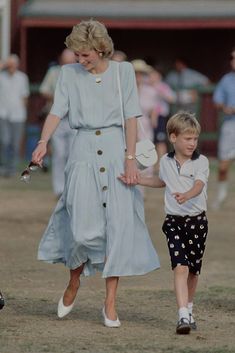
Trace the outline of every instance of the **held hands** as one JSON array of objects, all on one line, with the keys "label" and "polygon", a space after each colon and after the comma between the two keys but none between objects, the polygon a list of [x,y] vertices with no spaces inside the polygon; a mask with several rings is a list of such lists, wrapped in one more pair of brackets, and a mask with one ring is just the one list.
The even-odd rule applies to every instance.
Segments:
[{"label": "held hands", "polygon": [[121,181],[128,185],[136,185],[138,182],[139,172],[136,165],[136,161],[134,160],[126,160],[125,163],[125,173],[118,177]]},{"label": "held hands", "polygon": [[42,140],[43,141],[40,141],[35,149],[32,154],[32,162],[39,165],[41,167],[42,167],[43,159],[47,152],[47,142]]}]

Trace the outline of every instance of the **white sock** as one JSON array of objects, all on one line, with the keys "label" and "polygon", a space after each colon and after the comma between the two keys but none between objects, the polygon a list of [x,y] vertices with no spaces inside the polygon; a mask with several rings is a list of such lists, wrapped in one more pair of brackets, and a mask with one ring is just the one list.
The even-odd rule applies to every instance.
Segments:
[{"label": "white sock", "polygon": [[195,322],[195,321],[192,314],[193,312],[193,302],[189,302],[188,305],[188,309],[190,318],[190,322],[192,323]]},{"label": "white sock", "polygon": [[181,318],[186,318],[189,322],[189,311],[187,307],[182,307],[180,308],[179,308],[178,312],[179,316],[179,320],[183,319]]},{"label": "white sock", "polygon": [[225,199],[227,197],[228,191],[228,182],[226,181],[220,181],[218,184],[218,190],[217,199],[219,203],[222,203]]}]

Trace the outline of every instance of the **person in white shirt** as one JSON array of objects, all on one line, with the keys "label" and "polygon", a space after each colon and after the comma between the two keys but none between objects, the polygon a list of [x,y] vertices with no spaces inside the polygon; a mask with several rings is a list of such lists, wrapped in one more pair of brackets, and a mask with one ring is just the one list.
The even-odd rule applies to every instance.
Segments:
[{"label": "person in white shirt", "polygon": [[[167,133],[170,141],[174,148],[174,151],[164,155],[160,161],[160,165],[159,176],[143,177],[140,173],[137,183],[141,185],[159,188],[165,187],[165,207],[166,217],[163,224],[162,230],[166,235],[171,261],[172,268],[174,272],[174,285],[179,314],[179,318],[176,329],[176,334],[188,334],[192,328],[194,331],[197,327],[192,313],[193,301],[201,268],[208,228],[208,223],[206,215],[207,205],[207,184],[209,173],[209,163],[207,158],[196,151],[200,130],[200,126],[193,114],[183,111],[177,113],[170,118],[167,124]],[[123,175],[119,177],[126,184],[126,177]]]},{"label": "person in white shirt", "polygon": [[166,77],[166,83],[175,91],[176,95],[176,101],[172,104],[171,108],[172,114],[180,110],[189,111],[193,113],[197,113],[198,108],[199,96],[198,91],[201,87],[205,87],[209,84],[209,80],[206,76],[199,72],[195,70],[188,67],[186,58],[179,57],[175,61],[174,65],[175,67],[174,71],[170,71]]},{"label": "person in white shirt", "polygon": [[25,123],[27,116],[27,101],[29,94],[29,81],[26,74],[18,70],[19,64],[19,59],[17,55],[12,54],[8,58],[4,66],[4,70],[0,71],[0,133],[1,155],[1,174],[7,177],[15,174],[18,166],[20,146],[24,131]]}]

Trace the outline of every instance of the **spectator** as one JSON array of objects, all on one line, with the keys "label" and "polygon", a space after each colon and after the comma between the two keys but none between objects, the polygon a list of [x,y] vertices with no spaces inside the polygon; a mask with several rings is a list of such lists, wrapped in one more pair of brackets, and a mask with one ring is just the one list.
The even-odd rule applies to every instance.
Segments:
[{"label": "spectator", "polygon": [[115,50],[112,57],[112,60],[119,62],[127,61],[127,56],[124,52],[119,50]]},{"label": "spectator", "polygon": [[8,177],[13,176],[16,172],[19,160],[19,155],[20,147],[24,131],[25,123],[27,116],[27,101],[29,94],[29,82],[26,74],[18,70],[19,64],[19,59],[17,55],[12,54],[8,58],[5,64],[5,70],[1,71],[0,76],[0,130],[1,152],[1,161],[2,165],[1,170],[1,175]]},{"label": "spectator", "polygon": [[218,185],[216,199],[212,206],[215,209],[219,209],[221,205],[227,197],[228,191],[228,174],[230,166],[235,157],[235,140],[234,136],[235,132],[235,48],[233,48],[231,54],[230,60],[231,70],[229,73],[225,74],[219,82],[215,90],[213,98],[215,104],[218,110],[223,113],[224,119],[222,124],[219,138],[218,149],[218,157],[219,161],[218,172]]},{"label": "spectator", "polygon": [[[142,116],[138,120],[138,125],[137,136],[138,140],[146,139],[147,138],[153,141],[153,129],[151,123],[151,119],[153,119],[152,115],[156,116],[155,112],[156,102],[156,92],[152,86],[148,82],[148,76],[151,71],[151,66],[147,65],[145,61],[140,59],[132,60],[132,62],[135,72],[138,91],[140,107],[141,108]],[[153,174],[153,167],[149,167],[140,173],[150,176]],[[138,186],[143,196],[144,196],[144,186]]]},{"label": "spectator", "polygon": [[188,67],[187,62],[184,58],[177,58],[175,61],[175,70],[171,71],[166,77],[166,81],[176,93],[176,102],[172,107],[173,113],[179,110],[183,110],[192,112],[196,113],[197,109],[198,97],[198,89],[203,86],[209,85],[209,79],[205,76],[199,72]]},{"label": "spectator", "polygon": [[169,85],[162,81],[162,75],[161,70],[153,67],[149,74],[149,83],[154,89],[156,93],[157,97],[157,101],[155,109],[156,114],[152,114],[152,126],[154,130],[154,141],[158,155],[159,159],[167,152],[167,140],[166,125],[167,121],[170,111],[170,104],[175,103],[176,96],[174,92]]}]

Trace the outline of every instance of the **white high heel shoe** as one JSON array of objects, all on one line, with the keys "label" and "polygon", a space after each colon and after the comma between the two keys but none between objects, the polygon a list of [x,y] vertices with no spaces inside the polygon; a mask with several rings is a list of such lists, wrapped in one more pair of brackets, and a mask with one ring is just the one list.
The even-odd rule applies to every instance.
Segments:
[{"label": "white high heel shoe", "polygon": [[66,306],[64,305],[63,300],[63,296],[62,296],[59,301],[58,303],[57,314],[59,318],[63,318],[64,317],[68,314],[70,313],[74,306],[76,297],[70,306]]},{"label": "white high heel shoe", "polygon": [[113,328],[117,328],[121,326],[121,321],[120,323],[118,316],[116,320],[110,320],[106,315],[105,311],[105,307],[104,306],[102,310],[102,314],[104,321],[104,325],[107,327]]}]

